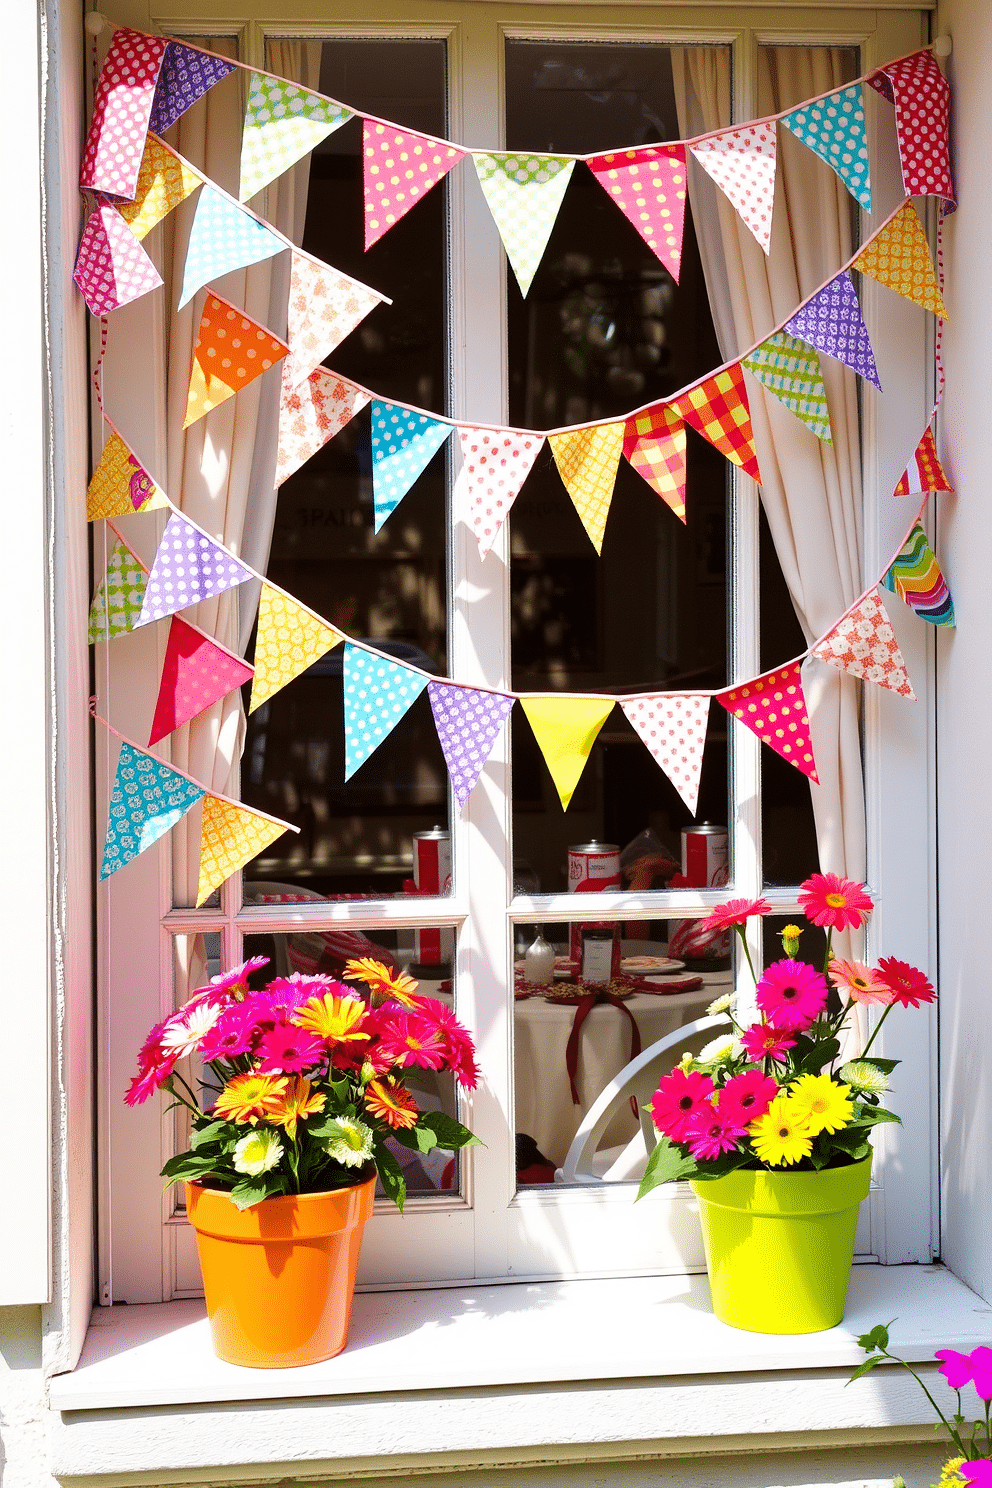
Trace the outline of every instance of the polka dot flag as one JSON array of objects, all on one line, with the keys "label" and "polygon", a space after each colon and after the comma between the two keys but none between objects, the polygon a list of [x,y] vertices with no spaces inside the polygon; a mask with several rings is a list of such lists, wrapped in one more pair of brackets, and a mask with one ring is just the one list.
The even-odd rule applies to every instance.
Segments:
[{"label": "polka dot flag", "polygon": [[363,123],[365,246],[367,250],[458,163],[466,152],[430,137],[366,119]]},{"label": "polka dot flag", "polygon": [[719,133],[690,146],[691,153],[724,193],[766,254],[769,250],[775,187],[777,142],[774,123],[759,122]]},{"label": "polka dot flag", "polygon": [[495,221],[522,295],[527,294],[555,223],[575,162],[570,157],[478,154],[473,157],[479,181]]},{"label": "polka dot flag", "polygon": [[138,177],[135,200],[121,205],[118,210],[135,237],[140,240],[177,205],[193,193],[203,182],[203,178],[162,143],[150,137],[146,142]]},{"label": "polka dot flag", "polygon": [[179,514],[174,512],[166,526],[149,575],[141,611],[136,626],[147,624],[211,598],[254,577],[253,573],[222,546],[193,526]]},{"label": "polka dot flag", "polygon": [[871,182],[863,100],[862,84],[855,84],[803,105],[781,118],[782,125],[833,169],[848,190],[865,210],[870,212],[872,208]]},{"label": "polka dot flag", "polygon": [[205,794],[203,789],[161,761],[123,741],[110,799],[107,830],[100,879],[104,880],[138,856],[174,826]]},{"label": "polka dot flag", "polygon": [[710,699],[709,694],[687,694],[660,693],[620,699],[623,712],[675,788],[694,817],[696,813],[703,755],[708,722]]},{"label": "polka dot flag", "polygon": [[937,195],[954,208],[954,192],[949,153],[949,87],[931,50],[925,49],[884,67],[867,79],[868,84],[894,104],[897,135],[904,190],[907,196]]},{"label": "polka dot flag", "polygon": [[343,678],[345,753],[345,780],[349,779],[392,731],[427,685],[428,678],[406,667],[346,642],[344,651]]},{"label": "polka dot flag", "polygon": [[139,33],[119,26],[115,31],[97,86],[92,119],[85,144],[80,180],[81,188],[133,201],[156,87],[169,40]]},{"label": "polka dot flag", "polygon": [[247,663],[177,615],[173,614],[152,727],[148,741],[150,747],[252,677],[253,669]]},{"label": "polka dot flag", "polygon": [[785,668],[768,673],[744,684],[716,694],[716,700],[731,714],[755,733],[757,737],[813,781],[818,782],[809,731],[808,710],[803,690],[799,661]]},{"label": "polka dot flag", "polygon": [[352,111],[284,79],[252,71],[243,129],[239,194],[242,201],[247,200],[288,169],[352,117]]},{"label": "polka dot flag", "polygon": [[148,129],[160,136],[214,85],[236,69],[235,63],[175,41],[170,41],[166,48],[162,66],[155,92]]},{"label": "polka dot flag", "polygon": [[211,294],[206,299],[195,344],[184,429],[225,401],[287,355],[288,346],[221,296]]},{"label": "polka dot flag", "polygon": [[911,700],[915,698],[906,667],[889,618],[878,595],[871,592],[821,640],[812,649],[812,654],[840,670],[889,689]]},{"label": "polka dot flag", "polygon": [[914,205],[908,201],[884,228],[874,236],[853,262],[854,268],[946,321],[947,315],[923,226]]},{"label": "polka dot flag", "polygon": [[431,681],[428,685],[429,698],[439,739],[459,811],[463,808],[491,752],[496,739],[513,706],[514,698],[507,695]]},{"label": "polka dot flag", "polygon": [[379,531],[434,455],[451,435],[453,425],[430,418],[424,414],[379,400],[373,400],[371,412],[371,434],[374,508],[374,531]]},{"label": "polka dot flag", "polygon": [[586,162],[598,182],[622,211],[677,283],[679,278],[683,239],[686,192],[686,158],[684,144],[650,146],[588,158]]},{"label": "polka dot flag", "polygon": [[150,258],[114,207],[103,206],[89,216],[81,238],[73,278],[92,314],[103,316],[151,291],[163,283]]},{"label": "polka dot flag", "polygon": [[455,488],[453,499],[457,516],[470,525],[478,541],[480,553],[484,558],[489,551],[544,443],[544,435],[509,429],[461,427],[458,432],[463,464]]},{"label": "polka dot flag", "polygon": [[786,333],[805,341],[817,349],[849,366],[881,391],[881,385],[870,341],[850,274],[844,271],[833,279],[791,318],[783,328]]},{"label": "polka dot flag", "polygon": [[280,237],[234,202],[205,183],[198,199],[187,250],[181,294],[177,308],[183,308],[202,286],[234,270],[254,264],[281,252],[287,245]]}]

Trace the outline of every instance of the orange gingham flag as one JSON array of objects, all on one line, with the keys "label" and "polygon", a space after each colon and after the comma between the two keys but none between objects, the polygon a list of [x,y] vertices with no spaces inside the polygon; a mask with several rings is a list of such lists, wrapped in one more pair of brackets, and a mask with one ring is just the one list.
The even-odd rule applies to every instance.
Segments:
[{"label": "orange gingham flag", "polygon": [[728,458],[738,465],[760,485],[761,481],[755,449],[747,395],[741,364],[737,363],[705,380],[672,401],[670,406]]}]

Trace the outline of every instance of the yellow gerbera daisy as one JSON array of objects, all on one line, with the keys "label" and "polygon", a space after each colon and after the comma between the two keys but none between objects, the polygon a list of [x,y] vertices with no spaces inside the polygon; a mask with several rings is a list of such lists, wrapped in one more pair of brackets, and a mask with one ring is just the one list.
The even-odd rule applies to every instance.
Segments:
[{"label": "yellow gerbera daisy", "polygon": [[339,1043],[367,1041],[370,1035],[359,1027],[365,1016],[366,1008],[361,1001],[353,997],[340,997],[328,992],[322,997],[312,997],[292,1014],[291,1022],[330,1042]]},{"label": "yellow gerbera daisy", "polygon": [[853,1113],[849,1087],[832,1079],[828,1074],[817,1075],[803,1074],[789,1086],[789,1096],[796,1110],[807,1122],[810,1134],[815,1136],[823,1131],[830,1133],[840,1130],[850,1123]]},{"label": "yellow gerbera daisy", "polygon": [[789,1165],[809,1156],[812,1148],[811,1134],[804,1117],[787,1096],[778,1096],[772,1102],[767,1111],[747,1127],[758,1159],[773,1166]]},{"label": "yellow gerbera daisy", "polygon": [[290,1137],[295,1139],[297,1122],[323,1110],[326,1104],[326,1096],[322,1093],[313,1093],[310,1081],[304,1077],[298,1076],[290,1080],[278,1106],[270,1112],[269,1119],[273,1124],[284,1127]]},{"label": "yellow gerbera daisy", "polygon": [[247,1122],[253,1125],[261,1117],[267,1117],[278,1106],[288,1082],[286,1077],[254,1073],[235,1075],[223,1088],[214,1104],[214,1114],[237,1123]]},{"label": "yellow gerbera daisy", "polygon": [[417,1006],[416,991],[418,983],[406,973],[391,971],[383,964],[367,957],[349,960],[344,969],[344,978],[353,978],[368,984],[372,991],[373,1005],[390,997],[407,1006],[413,1007]]}]

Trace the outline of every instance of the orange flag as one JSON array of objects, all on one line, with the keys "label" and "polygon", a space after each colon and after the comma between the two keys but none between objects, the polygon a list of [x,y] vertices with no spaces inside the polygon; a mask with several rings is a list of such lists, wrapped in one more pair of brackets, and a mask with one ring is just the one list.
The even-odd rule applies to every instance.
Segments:
[{"label": "orange flag", "polygon": [[706,379],[671,401],[670,406],[728,458],[738,465],[760,485],[761,481],[755,449],[747,395],[742,369],[739,363]]},{"label": "orange flag", "polygon": [[183,428],[187,427],[231,397],[288,354],[288,345],[236,307],[213,292],[209,292],[203,310],[194,350],[186,416]]}]

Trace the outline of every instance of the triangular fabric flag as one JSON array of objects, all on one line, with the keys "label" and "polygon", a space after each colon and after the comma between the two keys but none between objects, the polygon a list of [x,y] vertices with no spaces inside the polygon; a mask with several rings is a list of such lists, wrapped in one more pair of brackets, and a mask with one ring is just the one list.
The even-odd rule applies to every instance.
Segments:
[{"label": "triangular fabric flag", "polygon": [[435,138],[363,118],[365,245],[366,251],[438,183],[467,153]]},{"label": "triangular fabric flag", "polygon": [[922,223],[913,205],[908,201],[884,228],[875,235],[854,260],[853,267],[946,321],[947,316]]},{"label": "triangular fabric flag", "polygon": [[827,444],[832,443],[827,397],[818,352],[807,343],[783,332],[776,332],[742,360],[742,366]]},{"label": "triangular fabric flag", "polygon": [[155,712],[148,744],[153,745],[252,677],[253,667],[174,613],[172,618]]},{"label": "triangular fabric flag", "polygon": [[877,594],[873,592],[864,597],[832,630],[811,648],[811,654],[842,671],[887,688],[912,700],[916,700],[899,646],[887,614]]},{"label": "triangular fabric flag", "polygon": [[942,466],[937,453],[932,427],[928,426],[917,447],[912,460],[903,473],[893,492],[895,496],[954,490]]},{"label": "triangular fabric flag", "polygon": [[606,424],[564,433],[548,435],[548,439],[559,473],[585,529],[597,553],[601,554],[604,534],[615,484],[618,464],[623,451],[625,427],[623,422]]},{"label": "triangular fabric flag", "polygon": [[907,196],[933,195],[943,198],[953,210],[954,194],[949,152],[949,87],[931,50],[923,50],[886,66],[867,78],[868,84],[894,104],[896,126],[904,191]]},{"label": "triangular fabric flag", "polygon": [[149,136],[146,142],[138,175],[135,200],[120,205],[119,212],[136,239],[142,240],[154,226],[203,183],[202,176],[159,141]]},{"label": "triangular fabric flag", "polygon": [[187,427],[245,387],[286,355],[289,347],[268,330],[229,302],[212,293],[205,301],[194,348],[186,415],[183,427]]},{"label": "triangular fabric flag", "polygon": [[860,82],[838,90],[823,97],[804,104],[782,117],[780,122],[806,146],[830,166],[863,209],[870,212],[872,208],[869,156],[867,143],[862,86]]},{"label": "triangular fabric flag", "polygon": [[147,512],[168,507],[170,503],[165,495],[156,485],[118,433],[114,431],[105,445],[88,487],[86,497],[87,521],[132,514],[136,511]]},{"label": "triangular fabric flag", "polygon": [[428,678],[412,669],[346,642],[344,654],[343,677],[345,751],[345,780],[349,779],[385,739],[427,686]]},{"label": "triangular fabric flag", "polygon": [[633,225],[652,251],[678,283],[682,250],[687,177],[685,147],[680,143],[644,147],[587,158],[586,162],[596,179]]},{"label": "triangular fabric flag", "polygon": [[102,206],[90,215],[80,241],[73,278],[91,312],[97,316],[106,315],[158,287],[163,281],[150,258],[114,207]]},{"label": "triangular fabric flag", "polygon": [[737,363],[711,376],[671,401],[670,406],[722,453],[760,485],[761,479],[754,443],[747,393],[741,365]]},{"label": "triangular fabric flag", "polygon": [[263,583],[259,605],[254,660],[254,674],[249,710],[249,715],[342,641],[343,635],[290,596]]},{"label": "triangular fabric flag", "polygon": [[141,611],[136,626],[144,625],[192,606],[241,584],[256,576],[227,550],[191,524],[175,511],[167,523],[149,575]]},{"label": "triangular fabric flag", "polygon": [[156,86],[169,42],[167,38],[150,36],[119,26],[114,33],[97,86],[92,119],[86,140],[80,179],[80,187],[129,200],[133,199]]},{"label": "triangular fabric flag", "polygon": [[374,511],[374,531],[378,532],[436,453],[451,435],[453,426],[407,408],[375,399],[372,404],[371,429]]},{"label": "triangular fabric flag", "polygon": [[716,694],[716,701],[757,735],[761,740],[812,780],[818,783],[809,731],[808,712],[801,679],[800,663],[796,662],[785,668],[765,674],[753,680]]},{"label": "triangular fabric flag", "polygon": [[811,344],[815,348],[850,367],[881,391],[881,385],[867,329],[863,320],[857,295],[849,273],[844,270],[826,285],[785,324],[784,331]]},{"label": "triangular fabric flag", "polygon": [[196,102],[220,80],[235,70],[238,64],[175,41],[170,41],[167,45],[155,93],[149,124],[150,131],[161,136]]},{"label": "triangular fabric flag", "polygon": [[514,697],[508,695],[454,685],[432,680],[428,685],[428,693],[439,739],[459,812],[476,784],[501,729],[513,707]]},{"label": "triangular fabric flag", "polygon": [[567,810],[596,738],[615,704],[615,699],[563,695],[559,697],[519,697],[520,701],[549,769],[563,808]]},{"label": "triangular fabric flag", "polygon": [[207,793],[203,799],[200,860],[196,907],[200,907],[217,887],[259,854],[288,829],[289,825],[243,806]]},{"label": "triangular fabric flag", "polygon": [[701,771],[710,705],[710,694],[657,693],[620,700],[622,710],[665,774],[674,786],[692,815],[696,815]]},{"label": "triangular fabric flag", "polygon": [[514,154],[475,154],[473,158],[479,180],[522,294],[526,296],[551,234],[575,163],[574,159],[566,156],[533,156]]},{"label": "triangular fabric flag", "polygon": [[305,382],[290,391],[284,378],[281,393],[276,470],[274,484],[278,487],[342,429],[363,408],[371,401],[371,396],[337,374],[318,366]]},{"label": "triangular fabric flag", "polygon": [[291,260],[287,340],[291,352],[284,368],[284,380],[294,389],[323,361],[385,297],[334,268],[294,251]]},{"label": "triangular fabric flag", "polygon": [[284,172],[352,117],[353,111],[284,79],[251,71],[242,142],[239,195],[242,201],[249,199]]},{"label": "triangular fabric flag", "polygon": [[536,433],[503,429],[459,427],[458,432],[463,464],[455,488],[453,500],[456,512],[474,531],[483,557],[488,553],[544,443],[544,436]]},{"label": "triangular fabric flag", "polygon": [[685,494],[686,486],[686,438],[684,422],[678,413],[662,403],[634,415],[625,426],[623,453],[635,470],[652,486],[681,521],[686,522]]},{"label": "triangular fabric flag", "polygon": [[689,145],[691,153],[724,193],[767,255],[769,251],[775,188],[777,143],[774,123],[760,122],[726,130]]},{"label": "triangular fabric flag", "polygon": [[112,549],[108,558],[105,576],[100,580],[90,607],[88,621],[88,640],[91,644],[112,639],[133,629],[141,609],[147,578],[146,571],[125,543],[119,540]]},{"label": "triangular fabric flag", "polygon": [[234,270],[255,264],[283,251],[288,245],[268,227],[209,184],[205,184],[198,199],[187,250],[181,294],[177,308],[182,309],[202,286]]},{"label": "triangular fabric flag", "polygon": [[174,826],[205,794],[204,790],[160,760],[122,742],[110,799],[107,830],[100,879],[104,880],[138,856]]},{"label": "triangular fabric flag", "polygon": [[883,587],[897,594],[921,618],[935,625],[953,627],[955,623],[953,600],[937,560],[921,524],[917,522],[882,581]]}]

